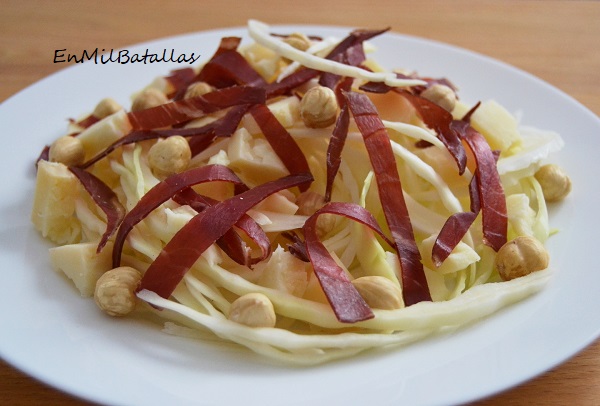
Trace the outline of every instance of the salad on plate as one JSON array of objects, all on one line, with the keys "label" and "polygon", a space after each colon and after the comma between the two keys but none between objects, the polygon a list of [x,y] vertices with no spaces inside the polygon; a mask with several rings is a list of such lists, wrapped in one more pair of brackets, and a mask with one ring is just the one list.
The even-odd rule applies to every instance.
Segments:
[{"label": "salad on plate", "polygon": [[148,317],[161,322],[169,334],[233,342],[279,362],[309,365],[351,356],[369,349],[402,345],[470,324],[541,290],[551,277],[549,255],[543,245],[553,232],[546,206],[566,197],[572,187],[568,174],[547,159],[564,145],[555,132],[524,126],[495,99],[466,103],[451,78],[431,78],[405,68],[390,70],[379,65],[372,40],[389,30],[353,30],[344,38],[322,37],[317,33],[277,32],[259,20],[248,21],[249,44],[236,37],[223,37],[214,54],[198,66],[171,71],[133,94],[130,106],[122,106],[110,98],[101,100],[93,110],[71,120],[65,134],[44,148],[37,161],[37,178],[31,219],[38,232],[56,244],[48,251],[53,268],[67,277],[84,297],[93,298],[101,311],[115,317]]}]

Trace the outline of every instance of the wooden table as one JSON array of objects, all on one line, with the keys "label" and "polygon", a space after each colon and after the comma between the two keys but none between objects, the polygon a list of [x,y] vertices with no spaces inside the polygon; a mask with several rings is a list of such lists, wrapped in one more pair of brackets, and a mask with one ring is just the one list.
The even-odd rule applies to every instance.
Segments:
[{"label": "wooden table", "polygon": [[[54,49],[118,48],[162,37],[215,28],[244,25],[248,18],[257,18],[270,23],[306,23],[376,28],[390,26],[398,32],[446,42],[488,55],[521,68],[543,79],[574,97],[600,116],[600,54],[598,48],[600,33],[600,1],[420,1],[372,0],[367,2],[355,0],[308,0],[292,3],[270,0],[256,1],[211,0],[174,4],[159,0],[125,2],[108,0],[99,2],[71,1],[46,1],[2,0],[0,7],[0,101],[7,99],[27,86],[65,66],[53,63]],[[519,387],[477,403],[483,405],[525,404],[564,405],[600,405],[600,340],[567,362]],[[0,404],[21,405],[82,405],[87,403],[47,387],[5,364],[0,362]]]}]

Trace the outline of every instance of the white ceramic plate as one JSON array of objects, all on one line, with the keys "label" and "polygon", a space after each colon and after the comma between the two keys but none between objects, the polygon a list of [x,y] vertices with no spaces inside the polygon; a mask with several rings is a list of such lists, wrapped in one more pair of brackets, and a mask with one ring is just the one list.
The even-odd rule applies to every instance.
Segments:
[{"label": "white ceramic plate", "polygon": [[[600,296],[591,286],[600,286],[600,274],[595,257],[599,217],[596,212],[600,196],[596,178],[588,174],[600,171],[600,163],[596,155],[600,147],[600,120],[570,97],[527,73],[474,53],[435,42],[388,33],[373,42],[379,47],[377,58],[387,67],[413,68],[425,76],[446,76],[461,87],[461,98],[470,102],[494,98],[512,111],[522,111],[524,124],[561,132],[567,147],[551,159],[563,165],[573,178],[574,190],[567,200],[551,210],[552,224],[561,230],[548,244],[556,274],[550,286],[542,293],[452,335],[429,339],[403,349],[364,356],[313,368],[289,368],[272,365],[248,352],[166,335],[156,325],[104,318],[91,300],[82,299],[67,280],[51,271],[46,251],[49,246],[31,227],[29,217],[34,185],[34,161],[43,146],[64,133],[67,119],[89,110],[103,97],[111,96],[126,104],[130,94],[177,65],[128,65],[87,63],[70,67],[31,86],[0,105],[4,150],[0,173],[2,189],[0,212],[0,326],[0,349],[3,359],[34,377],[74,395],[101,403],[130,405],[199,404],[292,405],[299,404],[450,404],[474,400],[514,386],[566,360],[598,337],[600,329]],[[212,55],[222,35],[245,35],[245,29],[228,29],[166,39],[128,48],[129,52],[160,51],[173,48],[178,53],[200,52],[205,59]],[[302,31],[322,35],[344,36],[348,31],[337,27],[277,27],[278,32]]]}]

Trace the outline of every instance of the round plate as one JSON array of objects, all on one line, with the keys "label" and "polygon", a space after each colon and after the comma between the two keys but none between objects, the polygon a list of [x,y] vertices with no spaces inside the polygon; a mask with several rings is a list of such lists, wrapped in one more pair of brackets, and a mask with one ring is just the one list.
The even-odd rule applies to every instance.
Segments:
[{"label": "round plate", "polygon": [[[366,353],[358,357],[312,368],[296,368],[276,365],[236,346],[194,340],[166,335],[154,324],[140,321],[109,319],[96,310],[93,300],[81,298],[68,280],[52,271],[46,249],[51,246],[34,231],[29,219],[34,189],[34,162],[43,146],[64,133],[68,118],[90,111],[100,99],[109,96],[128,106],[130,94],[172,69],[190,65],[161,63],[148,64],[86,63],[73,65],[29,87],[0,105],[0,116],[6,145],[0,173],[3,191],[0,209],[0,300],[3,310],[0,314],[0,351],[3,359],[32,376],[69,393],[99,403],[131,405],[196,404],[299,405],[314,402],[321,404],[444,404],[468,402],[514,386],[561,363],[594,340],[600,331],[600,295],[588,286],[600,286],[600,273],[593,258],[600,217],[595,214],[600,189],[591,174],[600,170],[600,162],[594,154],[600,149],[600,119],[567,95],[535,77],[507,65],[472,52],[439,43],[396,34],[386,34],[371,41],[377,46],[375,58],[388,68],[405,68],[418,71],[422,76],[447,77],[460,87],[460,97],[470,103],[493,98],[513,112],[522,112],[523,124],[560,132],[567,146],[551,160],[567,168],[575,188],[567,200],[551,208],[551,224],[560,231],[547,242],[555,274],[550,285],[537,295],[452,334],[434,337],[404,348]],[[223,36],[241,36],[248,42],[245,28],[204,32],[146,43],[128,48],[129,53],[160,53],[174,49],[175,54],[196,52],[209,59]],[[345,36],[350,29],[318,26],[277,26],[276,32],[300,31],[321,36]]]}]

